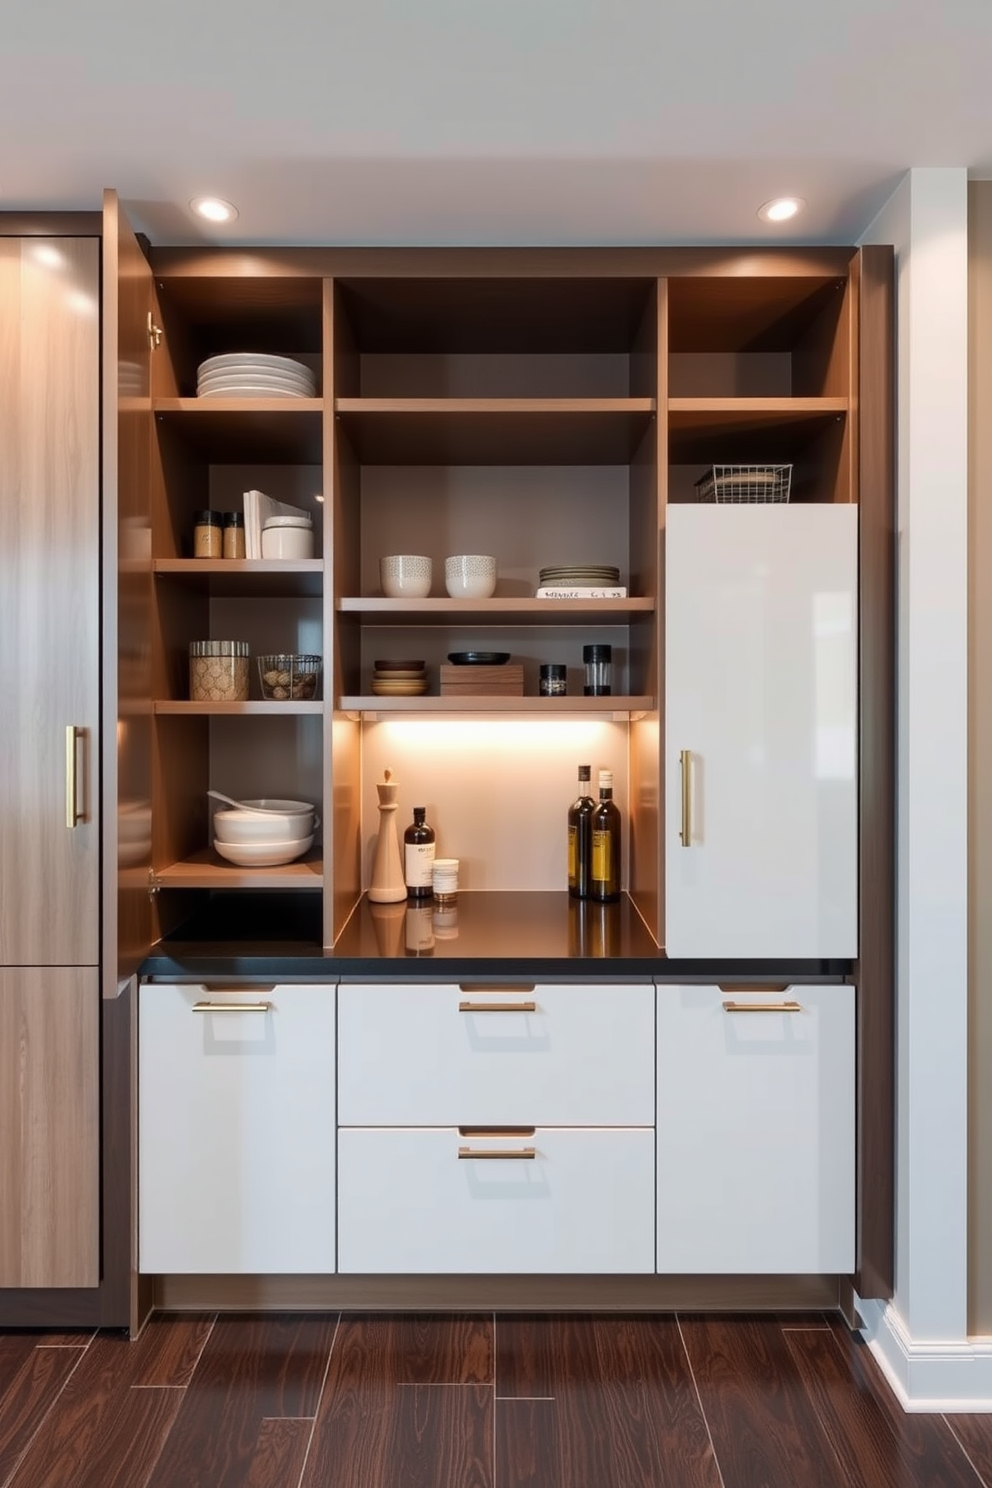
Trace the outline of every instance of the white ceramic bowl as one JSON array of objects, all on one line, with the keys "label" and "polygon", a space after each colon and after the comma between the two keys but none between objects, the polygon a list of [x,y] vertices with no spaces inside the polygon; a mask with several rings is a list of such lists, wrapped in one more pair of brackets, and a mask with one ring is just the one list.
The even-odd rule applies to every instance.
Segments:
[{"label": "white ceramic bowl", "polygon": [[213,813],[215,841],[230,844],[258,845],[299,841],[313,834],[316,823],[314,807],[305,802],[264,798],[253,802],[272,809],[264,814],[236,808],[222,808]]},{"label": "white ceramic bowl", "polygon": [[486,555],[456,555],[445,558],[445,584],[449,597],[473,599],[491,597],[495,590],[497,574],[495,557]]},{"label": "white ceramic bowl", "polygon": [[380,581],[383,592],[387,597],[402,598],[421,598],[429,596],[432,579],[432,561],[429,556],[404,554],[381,557],[379,561]]},{"label": "white ceramic bowl", "polygon": [[219,855],[238,866],[249,867],[275,866],[291,862],[306,853],[312,844],[314,838],[310,836],[289,842],[247,843],[224,842],[215,840],[214,847]]}]

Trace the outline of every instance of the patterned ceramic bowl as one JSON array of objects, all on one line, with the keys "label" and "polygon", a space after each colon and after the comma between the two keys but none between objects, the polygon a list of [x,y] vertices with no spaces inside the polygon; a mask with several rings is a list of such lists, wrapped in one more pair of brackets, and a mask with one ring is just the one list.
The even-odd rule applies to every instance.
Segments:
[{"label": "patterned ceramic bowl", "polygon": [[380,581],[383,592],[387,597],[402,598],[421,598],[429,596],[432,579],[432,561],[430,556],[403,554],[381,557],[379,561]]},{"label": "patterned ceramic bowl", "polygon": [[494,557],[485,555],[456,555],[445,558],[445,584],[449,596],[455,598],[477,599],[491,597],[496,587],[496,561]]}]

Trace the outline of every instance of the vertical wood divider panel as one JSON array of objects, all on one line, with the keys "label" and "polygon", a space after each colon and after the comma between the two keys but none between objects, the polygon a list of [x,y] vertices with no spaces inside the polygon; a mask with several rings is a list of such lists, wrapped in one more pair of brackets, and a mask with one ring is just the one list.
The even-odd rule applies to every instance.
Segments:
[{"label": "vertical wood divider panel", "polygon": [[663,639],[664,618],[661,537],[667,493],[667,423],[668,377],[667,281],[659,279],[652,289],[631,355],[631,396],[653,396],[657,406],[656,416],[630,467],[630,573],[638,576],[638,591],[656,598],[656,612],[641,625],[635,620],[629,628],[633,670],[643,678],[643,691],[655,697],[655,710],[629,725],[630,895],[650,931],[661,944],[663,933],[664,901],[664,837],[661,756],[664,726]]},{"label": "vertical wood divider panel", "polygon": [[862,1297],[884,1298],[892,1295],[894,1260],[894,1158],[895,630],[895,577],[896,547],[893,342],[894,269],[892,249],[885,247],[862,247],[857,278],[858,383],[853,403],[860,416],[860,669],[861,725],[859,742],[860,804],[859,958],[855,969],[859,1063],[857,1290]]},{"label": "vertical wood divider panel", "polygon": [[[151,271],[113,191],[105,193],[102,278],[103,286],[103,616],[103,997],[115,999],[120,979],[133,974],[152,942],[152,917],[147,878],[151,867],[152,760],[152,560],[153,556],[151,358],[146,316],[157,313]],[[147,852],[135,861],[135,826],[148,821]]]},{"label": "vertical wood divider panel", "polygon": [[337,698],[358,692],[360,632],[354,616],[343,621],[336,611],[337,597],[359,592],[361,474],[359,464],[334,410],[337,396],[358,391],[359,382],[359,352],[340,289],[333,279],[325,279],[323,313],[325,547],[324,564],[325,705],[324,944],[332,946],[352,912],[362,890],[361,831],[361,724],[338,709]]}]

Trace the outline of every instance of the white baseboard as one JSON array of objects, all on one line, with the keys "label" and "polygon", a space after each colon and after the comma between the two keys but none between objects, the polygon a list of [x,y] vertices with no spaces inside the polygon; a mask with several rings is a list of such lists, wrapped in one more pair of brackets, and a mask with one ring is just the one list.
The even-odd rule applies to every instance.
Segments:
[{"label": "white baseboard", "polygon": [[950,1341],[914,1341],[891,1303],[857,1299],[857,1309],[863,1321],[862,1333],[904,1410],[908,1412],[971,1413],[992,1413],[992,1339],[966,1339]]}]

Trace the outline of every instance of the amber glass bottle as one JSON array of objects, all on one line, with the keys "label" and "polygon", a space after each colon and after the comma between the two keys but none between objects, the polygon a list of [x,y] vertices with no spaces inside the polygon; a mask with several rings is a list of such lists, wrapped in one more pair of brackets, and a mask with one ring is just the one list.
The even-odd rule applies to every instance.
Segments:
[{"label": "amber glass bottle", "polygon": [[569,808],[567,817],[568,833],[567,845],[568,887],[571,896],[585,898],[589,891],[590,851],[591,847],[590,830],[590,821],[595,805],[590,792],[591,766],[581,764],[578,768],[578,797]]},{"label": "amber glass bottle", "polygon": [[413,823],[406,828],[404,835],[404,869],[408,899],[432,899],[433,864],[435,855],[435,832],[426,822],[426,807],[414,807],[413,812]]},{"label": "amber glass bottle", "polygon": [[591,853],[590,860],[589,898],[601,902],[610,902],[620,899],[621,841],[621,815],[613,800],[613,771],[601,770],[599,774],[599,801],[592,812],[590,820]]}]

